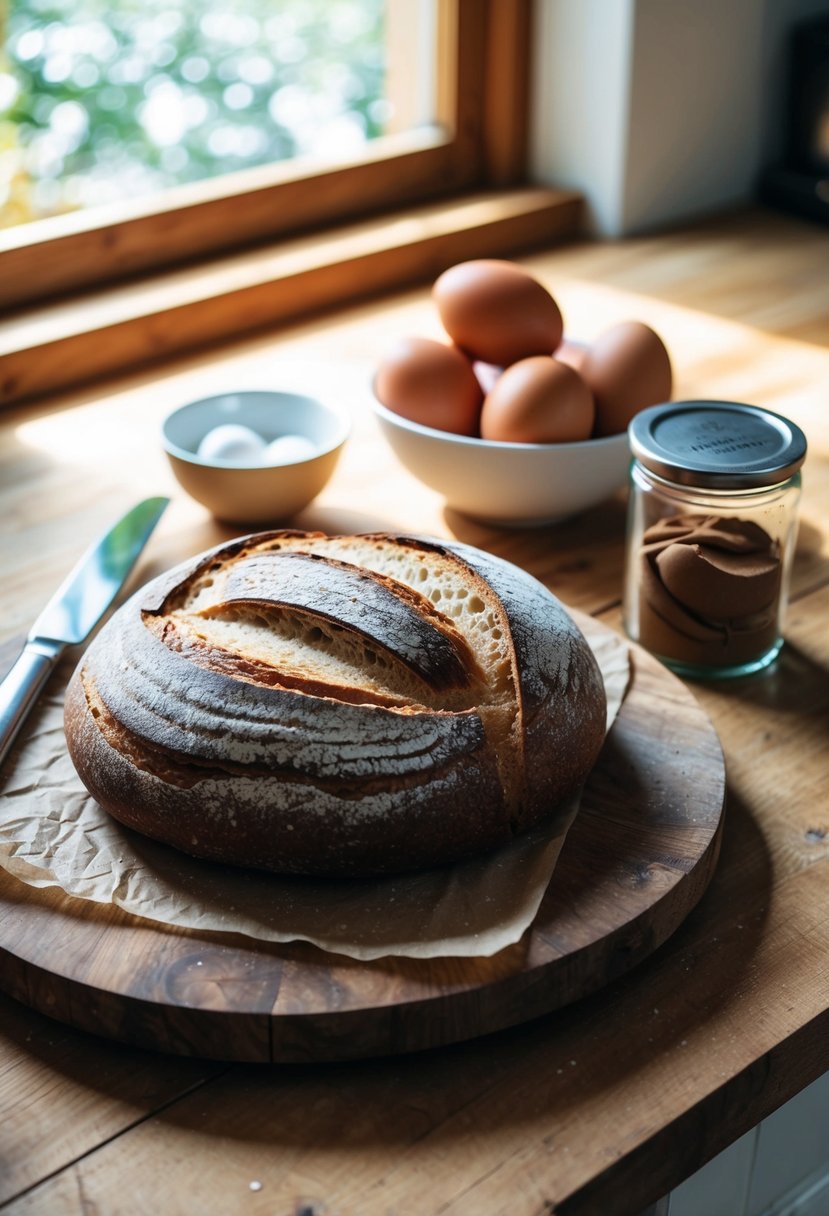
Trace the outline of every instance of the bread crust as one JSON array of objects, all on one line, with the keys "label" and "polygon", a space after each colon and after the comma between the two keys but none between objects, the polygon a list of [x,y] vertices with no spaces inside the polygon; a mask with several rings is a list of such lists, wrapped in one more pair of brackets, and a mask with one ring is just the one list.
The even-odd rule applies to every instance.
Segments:
[{"label": "bread crust", "polygon": [[462,544],[381,534],[330,538],[318,533],[270,532],[217,547],[148,584],[112,616],[79,663],[66,693],[65,724],[68,749],[83,782],[102,807],[126,826],[198,857],[289,874],[363,876],[438,866],[496,848],[556,810],[583,782],[601,748],[605,716],[604,687],[591,650],[557,599],[525,571]]}]

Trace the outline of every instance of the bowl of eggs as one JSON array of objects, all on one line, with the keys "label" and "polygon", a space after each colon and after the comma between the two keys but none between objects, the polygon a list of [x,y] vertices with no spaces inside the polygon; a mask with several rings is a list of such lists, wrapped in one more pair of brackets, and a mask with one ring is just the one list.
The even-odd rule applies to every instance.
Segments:
[{"label": "bowl of eggs", "polygon": [[219,518],[235,523],[260,524],[288,518],[306,506],[322,489],[331,476],[350,431],[350,416],[335,403],[295,392],[268,390],[246,390],[219,394],[184,404],[167,415],[162,427],[162,444],[176,478],[185,491]]},{"label": "bowl of eggs", "polygon": [[447,339],[403,338],[379,362],[373,382],[375,412],[384,436],[400,460],[419,479],[443,495],[449,507],[491,523],[528,526],[556,522],[602,502],[624,484],[630,457],[626,427],[639,410],[671,399],[672,373],[669,355],[659,335],[638,320],[625,321],[605,331],[590,345],[565,338],[561,309],[546,288],[521,267],[506,261],[486,259],[462,263],[444,272],[433,285],[433,298]]}]

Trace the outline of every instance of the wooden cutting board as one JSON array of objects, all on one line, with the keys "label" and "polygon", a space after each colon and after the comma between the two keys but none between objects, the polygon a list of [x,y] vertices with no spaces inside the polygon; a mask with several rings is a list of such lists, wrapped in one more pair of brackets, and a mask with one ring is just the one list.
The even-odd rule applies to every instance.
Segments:
[{"label": "wooden cutting board", "polygon": [[237,937],[173,929],[55,892],[29,888],[0,869],[0,987],[18,1000],[71,1025],[133,1044],[175,1053],[230,1060],[295,1062],[355,1058],[425,1049],[489,1033],[552,1011],[595,990],[644,959],[672,934],[707,889],[719,852],[725,789],[724,759],[712,724],[686,687],[640,648],[632,647],[632,684],[586,788],[581,807],[535,921],[520,942],[487,959],[386,959],[362,963],[300,943],[278,945]]}]

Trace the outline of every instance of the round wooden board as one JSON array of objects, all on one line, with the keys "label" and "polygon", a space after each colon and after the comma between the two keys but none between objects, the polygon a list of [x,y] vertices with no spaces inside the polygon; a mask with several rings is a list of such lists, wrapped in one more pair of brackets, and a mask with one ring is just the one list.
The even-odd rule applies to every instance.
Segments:
[{"label": "round wooden board", "polygon": [[0,986],[12,996],[46,1014],[80,1028],[153,1049],[224,1060],[293,1062],[357,1058],[424,1049],[489,1033],[547,1013],[589,993],[641,961],[670,936],[701,897],[713,873],[719,852],[725,785],[723,755],[712,723],[683,684],[641,649],[631,647],[632,683],[586,788],[583,801],[534,924],[521,941],[488,959],[387,959],[361,963],[302,944],[274,945],[242,938],[173,929],[49,890],[29,888],[0,869]]}]

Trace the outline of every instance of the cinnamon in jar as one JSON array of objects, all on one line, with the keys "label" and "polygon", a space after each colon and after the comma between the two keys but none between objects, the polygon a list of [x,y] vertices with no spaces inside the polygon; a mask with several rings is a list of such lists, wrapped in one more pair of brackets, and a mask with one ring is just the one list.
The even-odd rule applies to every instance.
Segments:
[{"label": "cinnamon in jar", "polygon": [[651,407],[634,417],[629,429],[632,456],[624,605],[625,628],[629,635],[681,675],[710,678],[743,675],[771,664],[780,649],[790,570],[795,545],[801,468],[806,452],[806,438],[795,424],[763,408],[729,402],[689,401]]}]

